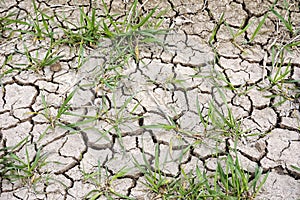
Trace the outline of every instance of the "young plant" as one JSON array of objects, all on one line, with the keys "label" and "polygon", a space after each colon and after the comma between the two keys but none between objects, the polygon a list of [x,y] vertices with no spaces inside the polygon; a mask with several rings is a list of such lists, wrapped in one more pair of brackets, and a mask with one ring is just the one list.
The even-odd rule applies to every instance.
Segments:
[{"label": "young plant", "polygon": [[[47,155],[42,153],[39,148],[31,160],[27,146],[27,137],[13,147],[8,147],[0,149],[1,154],[0,161],[1,171],[0,169],[1,178],[10,180],[12,182],[20,182],[23,184],[27,184],[33,186],[42,180],[47,179],[48,174],[41,174],[40,170],[46,165],[48,164],[47,160]],[[16,151],[22,147],[26,146],[25,147],[25,158],[20,157]]]},{"label": "young plant", "polygon": [[209,43],[212,47],[215,40],[216,40],[216,36],[218,31],[220,28],[220,27],[224,22],[224,15],[225,13],[223,12],[220,17],[216,25],[213,30],[208,42],[209,42]]},{"label": "young plant", "polygon": [[[278,18],[292,34],[293,36],[294,32],[294,28],[291,21],[290,17],[288,17],[288,19],[287,20],[273,8],[271,8],[271,12],[278,17]],[[287,14],[287,16],[291,16],[288,14]],[[290,12],[288,9],[287,12]]]},{"label": "young plant", "polygon": [[53,20],[53,17],[51,17],[41,11],[42,10],[37,7],[35,0],[32,0],[32,2],[34,10],[34,16],[30,15],[28,16],[31,18],[32,22],[30,25],[32,27],[32,31],[34,32],[28,32],[34,35],[34,41],[39,40],[43,40],[47,38],[52,38],[54,34],[50,29],[48,20]]},{"label": "young plant", "polygon": [[220,131],[226,136],[237,138],[238,138],[243,135],[244,132],[241,127],[241,121],[237,120],[234,116],[231,110],[228,105],[226,105],[227,111],[227,116],[217,109],[213,102],[210,102],[209,107],[209,112],[208,116],[212,125],[212,127],[216,128]]},{"label": "young plant", "polygon": [[227,157],[225,165],[225,172],[220,162],[217,163],[217,168],[215,176],[215,181],[214,190],[217,191],[222,199],[230,199],[234,198],[241,199],[254,199],[258,193],[265,182],[268,176],[268,174],[264,176],[262,180],[259,182],[262,174],[262,170],[258,167],[256,169],[253,177],[248,173],[243,170],[241,166],[237,156],[234,161],[230,153]]},{"label": "young plant", "polygon": [[266,13],[263,18],[259,23],[252,35],[249,40],[249,43],[251,43],[255,40],[254,39],[259,32],[261,28],[265,22],[266,18],[268,17],[269,13]]},{"label": "young plant", "polygon": [[29,69],[32,69],[36,71],[39,71],[43,69],[47,66],[50,66],[54,64],[60,60],[63,56],[59,56],[57,55],[57,51],[51,52],[53,51],[53,47],[51,45],[48,49],[45,55],[42,59],[40,59],[39,54],[39,50],[36,50],[35,57],[32,56],[25,43],[23,43],[25,51],[25,52],[21,54],[25,54],[26,57],[29,63],[28,66]]},{"label": "young plant", "polygon": [[282,84],[288,79],[288,75],[290,74],[291,70],[291,65],[290,61],[286,67],[283,67],[283,65],[284,59],[282,58],[280,62],[276,64],[274,70],[276,70],[274,75],[268,76],[268,78],[272,86],[278,86],[279,90],[280,89],[282,88]]},{"label": "young plant", "polygon": [[99,160],[98,162],[97,169],[96,171],[92,173],[88,173],[83,170],[82,172],[83,174],[83,178],[84,182],[87,182],[95,186],[97,188],[90,191],[85,195],[84,199],[96,200],[102,197],[105,197],[109,199],[114,199],[115,197],[119,197],[123,199],[132,199],[125,195],[119,193],[115,191],[114,187],[114,181],[123,177],[127,174],[128,170],[129,169],[123,168],[113,175],[109,175],[107,168],[104,175],[103,173],[103,169],[101,166]]},{"label": "young plant", "polygon": [[272,94],[265,97],[270,98],[274,98],[278,97],[279,98],[278,102],[273,105],[277,106],[282,104],[287,101],[293,101],[298,98],[297,97],[297,92],[298,94],[296,83],[300,81],[300,80],[295,80],[290,78],[291,72],[292,70],[291,61],[290,59],[286,65],[285,62],[285,49],[280,48],[276,54],[276,51],[274,45],[272,48],[272,68],[269,73],[267,77],[270,83],[267,87],[261,88],[261,90],[269,90]]},{"label": "young plant", "polygon": [[10,31],[10,32],[7,37],[9,38],[12,34],[13,33],[12,28],[8,27],[11,26],[9,25],[16,24],[16,21],[11,18],[12,17],[16,15],[13,13],[8,13],[8,14],[2,17],[0,17],[0,38],[6,37],[4,34],[4,33]]},{"label": "young plant", "polygon": [[235,33],[228,23],[226,22],[224,22],[225,25],[230,33],[232,37],[232,41],[235,45],[236,44],[236,40],[240,35],[244,34],[247,30],[253,23],[253,22],[254,21],[250,22],[247,24],[246,25],[244,21],[236,32]]},{"label": "young plant", "polygon": [[217,90],[220,95],[223,102],[225,106],[226,110],[219,109],[219,108],[213,100],[210,101],[207,109],[207,113],[205,116],[201,113],[204,111],[200,109],[200,105],[198,99],[196,101],[197,105],[197,109],[200,121],[204,128],[204,131],[207,132],[215,131],[220,132],[224,135],[229,137],[238,138],[239,138],[246,132],[242,129],[241,124],[241,120],[237,119],[236,118],[232,112],[231,108],[229,106],[226,101],[225,95],[223,93],[220,88],[217,88]]},{"label": "young plant", "polygon": [[125,102],[119,107],[117,104],[115,95],[113,94],[112,100],[114,108],[115,113],[111,113],[107,120],[109,121],[112,127],[111,129],[117,137],[119,144],[124,151],[125,154],[124,145],[122,139],[122,130],[121,126],[128,126],[130,129],[130,125],[128,125],[128,122],[137,121],[139,118],[139,116],[135,116],[131,113],[134,113],[135,111],[140,105],[141,104],[137,103],[133,106],[132,110],[128,111],[127,109],[129,105],[134,97],[134,95],[133,95],[125,100]]},{"label": "young plant", "polygon": [[[122,68],[124,67],[124,63],[122,63],[126,61],[123,61],[120,63],[119,64],[117,60],[114,60],[112,55],[109,55],[110,59],[110,61],[100,66],[99,67],[99,71],[98,69],[96,73],[96,77],[95,84],[97,85],[96,87],[105,91],[110,92],[115,91],[115,90],[119,85],[119,81],[125,76],[123,75],[122,74]],[[115,58],[118,59],[120,58]]]},{"label": "young plant", "polygon": [[150,191],[158,195],[156,196],[158,197],[162,197],[164,198],[169,192],[169,187],[172,181],[174,181],[170,178],[167,178],[161,170],[160,168],[159,157],[159,145],[155,145],[155,155],[154,166],[153,168],[147,159],[145,153],[143,153],[143,159],[144,163],[142,164],[138,163],[138,162],[133,156],[134,165],[143,173],[145,178],[145,182],[142,182]]},{"label": "young plant", "polygon": [[[154,43],[161,44],[161,41],[155,36],[159,35],[166,34],[167,30],[163,29],[159,29],[164,19],[157,20],[164,15],[166,11],[162,11],[155,16],[154,15],[157,9],[157,7],[149,11],[149,13],[145,15],[142,14],[142,9],[138,7],[138,1],[134,0],[127,13],[125,17],[123,17],[123,21],[117,21],[113,18],[119,18],[119,15],[111,15],[108,8],[104,1],[103,2],[105,13],[106,11],[105,17],[102,22],[103,35],[108,38],[112,40],[115,51],[125,55],[127,54],[139,61],[139,47],[144,45],[148,43]],[[112,29],[109,28],[112,27]]]},{"label": "young plant", "polygon": [[26,23],[25,17],[21,17],[17,15],[18,14],[14,12],[10,12],[5,15],[1,17],[0,18],[0,38],[4,38],[8,39],[14,36],[14,37],[16,36],[15,33],[27,33],[27,31],[22,29],[17,29],[18,24],[19,25],[23,25],[25,27],[31,27],[31,24],[27,22]]},{"label": "young plant", "polygon": [[0,67],[0,87],[2,87],[2,78],[7,75],[13,73],[14,71],[18,71],[21,69],[8,68],[10,69],[5,69],[5,67],[11,60],[12,62],[12,57],[13,57],[11,53],[10,55],[6,56],[5,59]]},{"label": "young plant", "polygon": [[61,43],[72,45],[88,45],[94,47],[98,45],[100,40],[103,36],[100,30],[100,23],[101,22],[97,21],[96,10],[92,7],[91,16],[87,15],[84,11],[83,8],[79,8],[80,15],[79,16],[79,24],[73,24],[75,23],[69,21],[65,17],[64,21],[73,26],[77,28],[73,29],[72,29],[67,26],[68,27],[61,27],[65,34],[63,39],[58,42]]},{"label": "young plant", "polygon": [[211,199],[209,198],[218,199],[254,199],[262,187],[268,177],[268,173],[262,178],[262,170],[257,167],[254,173],[251,174],[242,169],[241,165],[238,159],[233,160],[232,156],[228,154],[225,164],[225,170],[218,160],[215,174],[209,177],[205,171],[201,172],[199,168],[196,165],[195,170],[187,174],[182,167],[181,170],[181,174],[177,177],[167,177],[161,170],[159,160],[158,146],[156,144],[154,162],[154,166],[151,165],[143,153],[144,164],[138,163],[135,158],[133,158],[135,166],[144,174],[145,182],[142,182],[151,192],[157,195],[156,198],[167,199]]},{"label": "young plant", "polygon": [[1,177],[5,177],[8,173],[9,174],[11,169],[10,166],[13,166],[14,162],[10,159],[10,153],[13,153],[17,151],[27,144],[28,140],[28,136],[27,136],[17,144],[14,146],[8,147],[4,146],[4,147],[0,149],[0,169],[0,173]]},{"label": "young plant", "polygon": [[205,197],[209,197],[206,187],[207,179],[203,175],[200,170],[198,166],[196,166],[195,170],[195,174],[191,172],[188,174],[185,172],[183,168],[181,168],[181,176],[175,180],[172,184],[172,191],[170,197],[173,199],[201,199],[205,199]]},{"label": "young plant", "polygon": [[64,115],[70,114],[68,112],[71,106],[72,105],[69,105],[70,100],[72,99],[76,91],[77,90],[73,90],[66,98],[63,102],[61,106],[58,108],[56,116],[51,113],[50,107],[49,107],[43,94],[41,95],[43,107],[44,107],[42,115],[48,120],[52,128],[55,128],[57,124],[58,125],[63,127],[66,125],[59,123],[60,118]]}]

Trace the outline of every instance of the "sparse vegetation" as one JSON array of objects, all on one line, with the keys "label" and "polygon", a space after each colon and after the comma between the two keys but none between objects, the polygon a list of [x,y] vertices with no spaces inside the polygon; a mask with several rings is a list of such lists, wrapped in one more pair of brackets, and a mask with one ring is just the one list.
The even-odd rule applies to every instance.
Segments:
[{"label": "sparse vegetation", "polygon": [[[28,137],[26,137],[16,145],[11,147],[5,147],[0,149],[1,156],[0,157],[0,163],[1,169],[0,174],[2,180],[8,180],[15,184],[15,182],[34,187],[38,183],[47,179],[47,174],[42,174],[40,170],[47,164],[47,156],[44,152],[43,154],[40,149],[35,152],[35,155],[30,155],[33,153],[28,151],[29,145]],[[20,155],[19,150],[25,147],[25,155]]]},{"label": "sparse vegetation", "polygon": [[159,162],[159,147],[157,144],[155,152],[155,157],[154,166],[151,165],[144,155],[144,163],[138,163],[135,159],[135,165],[145,175],[145,180],[143,183],[149,190],[156,194],[155,198],[170,199],[238,199],[254,199],[260,190],[262,186],[268,177],[268,173],[262,177],[262,170],[258,166],[253,174],[246,172],[242,167],[237,156],[234,160],[231,154],[228,154],[225,161],[225,165],[221,164],[223,160],[219,160],[216,167],[215,172],[208,175],[206,171],[201,171],[197,165],[194,170],[188,173],[182,168],[178,177],[167,177],[163,171]]},{"label": "sparse vegetation", "polygon": [[[204,76],[199,73],[193,76],[189,76],[192,81],[207,80],[217,92],[205,90],[208,95],[216,95],[222,102],[216,103],[216,97],[212,97],[205,103],[201,103],[198,96],[194,100],[194,111],[191,105],[180,113],[176,108],[166,106],[164,110],[160,108],[160,102],[154,100],[151,106],[159,108],[152,112],[165,121],[151,122],[144,123],[148,116],[143,116],[146,110],[135,97],[140,91],[130,95],[125,94],[122,80],[127,78],[122,71],[132,63],[139,65],[135,70],[142,74],[143,66],[139,66],[143,61],[140,55],[144,48],[157,45],[164,45],[159,36],[166,36],[170,30],[162,28],[168,9],[159,10],[159,5],[148,9],[137,0],[129,2],[124,13],[114,13],[106,1],[99,1],[101,8],[82,6],[70,6],[71,11],[78,12],[78,18],[70,18],[67,13],[48,13],[46,9],[40,9],[40,2],[32,0],[32,13],[26,11],[23,17],[13,11],[0,17],[0,45],[11,42],[13,37],[17,42],[14,52],[4,53],[0,68],[0,85],[3,86],[3,80],[8,76],[8,85],[38,87],[38,81],[53,81],[62,74],[52,71],[47,78],[43,77],[49,67],[62,60],[73,62],[69,69],[75,73],[81,70],[89,59],[91,52],[97,52],[104,58],[102,63],[96,66],[84,76],[79,73],[80,79],[74,85],[67,81],[66,86],[56,82],[55,94],[64,90],[64,94],[59,94],[62,101],[56,106],[49,104],[45,92],[39,89],[34,98],[40,100],[41,105],[28,106],[27,114],[33,115],[28,118],[30,125],[34,125],[34,117],[39,116],[44,118],[36,124],[46,124],[47,129],[39,132],[38,139],[29,141],[27,137],[11,147],[0,147],[0,179],[34,188],[38,184],[48,185],[50,180],[55,181],[48,172],[42,171],[49,164],[47,155],[42,148],[49,144],[37,145],[49,134],[55,135],[53,141],[60,139],[54,133],[64,130],[66,135],[81,134],[87,148],[94,145],[84,137],[83,131],[95,133],[96,142],[105,141],[118,147],[124,155],[136,147],[141,155],[143,163],[133,156],[132,160],[135,168],[144,179],[142,183],[147,189],[146,193],[154,194],[156,199],[256,199],[268,177],[268,172],[257,166],[254,172],[247,171],[238,156],[236,142],[248,137],[248,131],[243,124],[243,120],[251,117],[239,116],[233,111],[224,91],[230,91],[233,95],[249,97],[247,93],[257,86],[258,90],[269,94],[259,98],[270,98],[270,103],[254,107],[249,111],[239,106],[250,114],[257,108],[261,110],[268,106],[275,109],[286,103],[299,103],[300,93],[297,66],[293,60],[299,53],[300,37],[300,29],[291,16],[291,8],[297,6],[287,1],[283,1],[283,7],[279,7],[277,1],[266,11],[253,20],[251,17],[237,26],[230,24],[223,11],[218,17],[208,12],[209,18],[214,24],[207,42],[214,51],[218,51],[218,36],[221,26],[228,31],[229,42],[241,53],[235,57],[229,55],[224,57],[232,59],[237,58],[243,61],[242,57],[253,51],[265,23],[269,20],[278,26],[278,31],[271,40],[259,45],[270,45],[265,50],[265,57],[248,63],[264,64],[262,77],[253,83],[237,84],[232,83],[220,61],[220,55],[216,53],[215,60],[211,67],[211,74]],[[125,166],[114,174],[98,160],[98,164],[92,172],[79,167],[83,184],[87,183],[93,187],[84,197],[84,199],[98,199],[104,197],[108,199],[135,199],[131,196],[116,192],[115,181],[126,177],[130,170]],[[194,149],[200,144],[205,143],[205,139],[212,139],[226,143],[222,157],[210,156],[217,159],[215,170],[202,169],[196,164],[192,170],[185,170],[181,162],[187,151],[196,156]],[[172,134],[176,134],[176,138],[188,143],[180,153],[179,170],[175,177],[166,172],[162,163],[160,145],[169,145],[170,151],[175,146],[172,142],[168,143],[154,134],[155,131]],[[154,156],[148,159],[148,153],[143,150],[136,136],[132,149],[127,149],[123,141],[124,135],[134,135],[133,125],[139,130],[149,133],[151,142],[155,143]],[[184,94],[182,98],[188,98],[188,93],[195,88],[177,88],[190,80],[180,78],[175,68],[179,63],[174,62],[172,68],[173,75],[164,82],[172,89],[160,88],[173,94],[168,105],[182,100],[174,94],[176,89]],[[76,101],[78,88],[91,94],[87,103],[80,108],[73,106],[72,102]],[[21,79],[16,79],[15,75],[27,71],[36,72],[39,77],[33,83],[27,84]],[[180,117],[188,111],[197,118],[187,119],[196,123],[193,128],[182,128]],[[5,113],[19,123],[26,121],[11,111],[18,100],[11,105],[0,110],[0,114]],[[68,155],[62,157],[73,160],[77,166],[84,155],[79,158]],[[7,103],[5,88],[1,88],[1,102]],[[228,144],[228,140],[236,141],[234,149]],[[37,137],[32,132],[37,131],[30,127],[30,137]],[[122,90],[123,98],[116,94],[117,89]],[[160,87],[153,81],[154,87],[148,90],[154,90]],[[290,165],[295,171],[300,171],[298,166]],[[62,47],[67,47],[71,52],[63,52]],[[177,57],[176,53],[170,57],[171,62]],[[96,103],[92,102],[101,96],[101,102]],[[193,69],[201,71],[200,67],[192,65]],[[268,133],[274,129],[266,128]],[[77,119],[69,122],[68,118]],[[60,156],[62,147],[58,149]],[[253,124],[259,124],[253,119]],[[162,63],[166,60],[159,58]],[[275,128],[282,125],[277,123]],[[241,70],[247,72],[249,68]],[[88,73],[93,73],[90,78]],[[18,126],[14,123],[11,127]],[[63,143],[68,143],[67,138]],[[63,174],[69,179],[68,174]],[[2,141],[1,124],[0,131]],[[127,176],[133,179],[137,177]]]}]

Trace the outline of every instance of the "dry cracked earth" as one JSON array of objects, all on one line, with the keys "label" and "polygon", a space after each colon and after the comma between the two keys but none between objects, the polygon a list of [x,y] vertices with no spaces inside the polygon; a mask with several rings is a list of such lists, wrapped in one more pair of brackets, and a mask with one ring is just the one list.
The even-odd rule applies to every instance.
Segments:
[{"label": "dry cracked earth", "polygon": [[[146,178],[136,165],[148,163],[154,167],[157,155],[160,168],[165,177],[179,177],[182,169],[187,173],[195,171],[196,167],[209,174],[215,172],[217,160],[222,160],[236,146],[237,155],[244,169],[250,173],[254,173],[256,166],[262,167],[263,175],[269,174],[267,179],[256,199],[300,199],[300,171],[295,168],[300,166],[299,82],[300,70],[299,49],[295,46],[281,54],[276,54],[292,41],[299,41],[299,35],[292,35],[273,12],[268,15],[254,39],[248,43],[260,22],[273,5],[274,1],[262,0],[187,1],[180,0],[168,1],[146,1],[140,0],[138,6],[144,4],[142,9],[145,13],[157,4],[159,9],[168,8],[163,24],[163,28],[172,28],[167,34],[158,36],[165,45],[140,45],[138,51],[138,60],[129,58],[127,64],[123,66],[117,86],[113,90],[98,80],[113,77],[113,71],[105,71],[109,54],[112,50],[111,43],[107,40],[103,40],[100,47],[85,46],[84,53],[85,62],[78,68],[80,57],[76,46],[61,45],[56,53],[62,56],[58,62],[38,70],[30,70],[26,68],[29,62],[24,52],[25,46],[32,55],[44,55],[49,47],[48,40],[36,40],[32,34],[25,33],[8,36],[4,29],[0,43],[1,82],[0,101],[0,136],[2,148],[19,145],[13,152],[26,161],[26,151],[32,164],[38,153],[46,155],[48,164],[33,171],[34,175],[24,181],[12,181],[1,176],[0,199],[83,199],[92,189],[107,190],[105,186],[113,188],[117,192],[135,199],[156,199],[160,196],[153,193],[143,184]],[[60,16],[65,16],[76,23],[79,17],[78,7],[82,7],[88,14],[93,6],[100,15],[103,11],[102,1],[84,1],[40,0],[36,2],[37,8],[54,17],[56,24],[49,21],[49,26],[56,34],[54,38],[64,37],[63,33],[55,25],[65,23]],[[16,19],[23,19],[35,10],[30,0],[8,0],[0,2],[0,16],[4,16],[13,11]],[[300,28],[300,18],[299,1],[278,1],[275,8],[278,13],[286,14],[284,3],[289,2],[289,14],[295,30]],[[111,12],[124,13],[128,8],[129,2],[110,0],[107,4]],[[68,114],[63,114],[59,119],[55,119],[63,103],[71,94],[73,95],[68,104]],[[275,77],[279,69],[279,74],[288,73],[278,84],[272,84],[270,77]],[[274,66],[272,61],[280,59],[280,55],[284,55],[283,68]],[[227,127],[223,120],[233,114],[233,127]],[[96,172],[102,174],[102,179],[98,181],[86,178]],[[199,111],[208,122],[207,126],[200,120]],[[114,176],[126,169],[126,173],[119,177]],[[24,29],[24,25],[19,23],[15,29]],[[245,31],[241,31],[249,22],[253,22]],[[1,151],[2,158],[7,152]],[[121,198],[113,195],[112,198]]]}]

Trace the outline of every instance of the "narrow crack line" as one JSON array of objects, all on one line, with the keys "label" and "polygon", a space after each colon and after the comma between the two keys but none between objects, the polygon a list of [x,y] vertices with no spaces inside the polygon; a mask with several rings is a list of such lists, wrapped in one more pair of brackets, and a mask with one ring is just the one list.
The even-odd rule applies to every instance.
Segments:
[{"label": "narrow crack line", "polygon": [[282,148],[282,149],[279,154],[279,158],[281,158],[284,151],[290,148],[291,144],[291,141],[290,140],[286,141],[288,142],[288,145],[286,147]]},{"label": "narrow crack line", "polygon": [[55,175],[59,175],[63,174],[67,172],[73,168],[80,164],[81,163],[76,160],[75,160],[70,163],[65,167],[59,170],[54,172]]}]

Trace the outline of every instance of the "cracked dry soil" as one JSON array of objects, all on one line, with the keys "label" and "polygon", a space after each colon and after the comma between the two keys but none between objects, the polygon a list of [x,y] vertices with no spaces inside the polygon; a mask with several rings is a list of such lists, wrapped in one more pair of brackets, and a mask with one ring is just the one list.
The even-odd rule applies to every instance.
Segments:
[{"label": "cracked dry soil", "polygon": [[[15,151],[24,158],[26,148],[32,160],[38,149],[47,154],[48,165],[42,167],[37,173],[36,178],[50,173],[55,180],[48,185],[45,180],[36,184],[34,189],[28,184],[13,183],[1,178],[0,199],[82,199],[88,192],[98,187],[83,178],[83,171],[88,174],[94,172],[99,163],[101,173],[113,176],[125,167],[130,169],[126,175],[114,181],[114,189],[121,194],[137,199],[155,199],[141,182],[145,180],[143,174],[135,167],[133,158],[140,163],[144,162],[143,155],[154,166],[156,144],[159,149],[159,158],[163,173],[168,177],[178,176],[182,167],[188,172],[195,170],[196,165],[203,171],[211,172],[215,170],[217,157],[222,158],[234,145],[234,139],[228,135],[221,135],[216,129],[207,133],[198,116],[197,98],[202,112],[207,115],[210,99],[226,114],[226,108],[215,82],[206,77],[222,75],[223,79],[218,79],[216,84],[225,86],[231,85],[234,89],[223,89],[227,103],[245,131],[237,143],[238,156],[245,170],[253,172],[258,164],[263,170],[263,174],[271,173],[256,199],[300,199],[300,172],[290,166],[300,166],[299,99],[291,99],[279,105],[280,97],[276,95],[281,92],[273,88],[266,88],[271,84],[267,76],[273,75],[270,48],[274,43],[294,39],[285,32],[274,15],[269,14],[259,33],[251,44],[245,44],[244,40],[249,40],[259,22],[274,2],[265,0],[183,1],[156,1],[145,3],[144,10],[150,9],[158,4],[160,8],[170,8],[163,26],[174,28],[165,36],[159,36],[165,43],[164,49],[153,45],[140,48],[140,61],[137,63],[132,60],[124,67],[124,75],[115,91],[94,85],[95,76],[107,57],[97,49],[85,48],[85,55],[88,59],[80,69],[75,69],[78,59],[75,47],[62,46],[59,50],[64,56],[57,66],[46,67],[36,72],[29,70],[22,70],[22,64],[27,63],[26,56],[19,53],[24,50],[23,41],[31,53],[37,51],[41,54],[47,50],[47,40],[35,41],[30,34],[0,39],[0,58],[1,64],[11,54],[11,62],[3,66],[2,71],[15,68],[21,69],[1,77],[0,119],[1,147],[14,146],[27,137],[30,144],[23,145]],[[53,1],[41,0],[37,2],[37,7],[52,16],[64,15],[75,22],[79,16],[76,8],[82,6],[88,12],[92,6],[99,12],[103,12],[100,1]],[[55,113],[66,97],[74,88],[76,92],[70,103],[72,113],[79,114],[62,116],[60,122],[65,125],[84,121],[83,116],[94,116],[105,106],[106,113],[97,120],[67,129],[57,126],[49,129],[49,121],[43,117],[44,106],[41,96],[44,96],[51,112]],[[19,19],[34,11],[29,0],[0,1],[0,16],[15,11]],[[287,77],[291,80],[299,80],[300,74],[299,51],[295,50],[285,54],[290,60],[291,69]],[[228,27],[236,33],[243,23],[254,20],[254,25],[233,40]],[[113,12],[125,12],[127,4],[116,0],[111,0],[108,4]],[[299,5],[291,8],[291,17],[296,26],[300,26]],[[171,118],[177,128],[169,130],[151,126],[157,124],[169,124]],[[295,82],[284,85],[284,91],[291,95],[291,87],[300,88],[299,84]],[[219,19],[223,12],[227,24],[219,23]],[[208,42],[214,30],[217,34],[212,38],[213,48]],[[283,12],[283,1],[275,8]],[[60,18],[56,17],[57,22],[63,24]],[[57,32],[59,38],[64,33]],[[49,26],[55,30],[55,24]],[[20,25],[17,29],[24,28]]]}]

